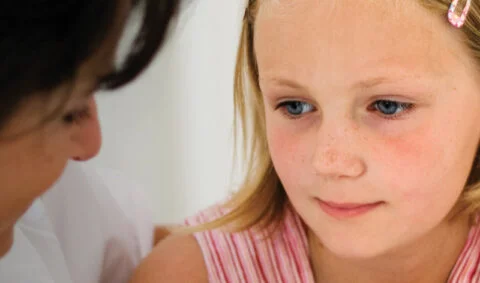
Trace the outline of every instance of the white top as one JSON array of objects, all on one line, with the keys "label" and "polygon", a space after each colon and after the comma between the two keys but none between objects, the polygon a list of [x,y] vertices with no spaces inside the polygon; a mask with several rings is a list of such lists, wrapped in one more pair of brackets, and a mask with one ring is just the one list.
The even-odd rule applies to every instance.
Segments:
[{"label": "white top", "polygon": [[113,171],[105,170],[93,170],[90,165],[71,162],[67,167],[61,178],[53,188],[43,196],[35,201],[32,206],[17,224],[15,228],[15,238],[13,247],[5,257],[0,259],[0,283],[94,283],[105,282],[120,283],[127,282],[134,268],[151,249],[154,229],[150,211],[146,206],[141,188]]}]

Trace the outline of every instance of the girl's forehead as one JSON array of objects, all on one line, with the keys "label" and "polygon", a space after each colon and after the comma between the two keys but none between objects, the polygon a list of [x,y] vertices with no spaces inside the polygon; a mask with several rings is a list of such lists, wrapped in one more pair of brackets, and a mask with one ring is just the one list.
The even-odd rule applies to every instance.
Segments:
[{"label": "girl's forehead", "polygon": [[365,0],[361,1],[355,0],[342,0],[338,1],[324,0],[298,0],[294,1],[290,0],[257,0],[256,2],[260,12],[260,10],[273,12],[279,15],[283,14],[278,12],[287,12],[292,9],[303,10],[312,10],[312,8],[318,8],[327,17],[335,13],[350,13],[353,11],[368,9],[372,9],[372,13],[376,12],[376,13],[380,12],[380,16],[386,13],[399,14],[411,12],[411,9],[415,10],[416,8],[421,7],[421,4],[426,0],[388,0],[384,1],[370,0]]},{"label": "girl's forehead", "polygon": [[[397,45],[402,41],[413,39],[421,44],[428,44],[435,37],[440,37],[447,32],[446,17],[442,18],[423,7],[415,0],[404,0],[398,5],[396,0],[386,1],[374,1],[368,0],[364,1],[346,0],[338,1],[316,0],[298,0],[294,1],[274,0],[267,0],[260,7],[256,20],[256,34],[261,34],[256,38],[261,38],[270,35],[274,37],[285,35],[289,39],[311,39],[312,43],[316,40],[321,43],[333,40],[338,43],[360,43],[364,41],[370,41],[372,45],[380,41],[393,45]],[[264,29],[269,30],[261,35]]]},{"label": "girl's forehead", "polygon": [[326,70],[348,72],[357,72],[367,68],[374,68],[395,64],[406,69],[421,73],[444,74],[449,73],[452,65],[460,60],[470,60],[459,31],[449,25],[446,19],[420,5],[417,0],[389,1],[363,1],[345,0],[339,1],[305,0],[288,1],[280,0],[268,0],[263,2],[257,15],[255,26],[255,49],[261,75],[282,68],[292,73],[310,75],[315,73],[311,70]]}]

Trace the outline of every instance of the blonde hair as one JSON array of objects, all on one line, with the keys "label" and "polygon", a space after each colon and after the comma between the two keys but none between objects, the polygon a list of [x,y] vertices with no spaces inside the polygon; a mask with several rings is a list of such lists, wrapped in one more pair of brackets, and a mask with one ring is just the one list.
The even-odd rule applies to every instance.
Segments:
[{"label": "blonde hair", "polygon": [[[225,205],[229,212],[221,218],[201,226],[199,230],[230,226],[234,232],[251,228],[266,229],[274,228],[281,222],[284,215],[285,207],[289,204],[287,196],[276,173],[269,153],[266,135],[264,109],[263,100],[259,85],[259,75],[253,45],[255,17],[259,8],[259,0],[249,0],[245,13],[236,63],[234,90],[235,116],[235,140],[238,144],[238,134],[242,135],[243,155],[246,171],[244,181],[240,188]],[[452,212],[455,216],[459,212],[468,213],[472,216],[480,210],[480,166],[477,153],[464,192],[457,205]],[[466,23],[461,30],[465,33],[466,43],[470,48],[474,57],[480,65],[480,14],[479,1],[473,0]],[[451,0],[419,0],[421,5],[435,13],[446,16]]]}]

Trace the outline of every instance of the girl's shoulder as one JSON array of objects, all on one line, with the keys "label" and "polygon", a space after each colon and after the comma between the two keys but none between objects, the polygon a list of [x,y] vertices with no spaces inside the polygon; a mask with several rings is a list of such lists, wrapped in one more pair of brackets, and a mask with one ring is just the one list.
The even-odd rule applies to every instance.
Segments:
[{"label": "girl's shoulder", "polygon": [[158,244],[151,253],[140,265],[137,269],[130,283],[139,283],[176,282],[180,283],[187,282],[209,282],[207,270],[203,261],[202,252],[194,237],[191,235],[172,234]]}]

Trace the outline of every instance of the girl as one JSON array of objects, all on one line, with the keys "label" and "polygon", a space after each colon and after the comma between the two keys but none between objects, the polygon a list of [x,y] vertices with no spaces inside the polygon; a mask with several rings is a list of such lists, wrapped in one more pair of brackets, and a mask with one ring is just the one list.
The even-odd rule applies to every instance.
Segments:
[{"label": "girl", "polygon": [[136,282],[375,282],[480,282],[480,230],[477,225],[480,200],[480,174],[477,153],[480,136],[480,1],[420,0],[385,1],[249,0],[245,15],[237,65],[235,94],[236,108],[243,126],[242,131],[247,137],[247,172],[244,184],[228,203],[205,211],[186,221],[190,225],[203,224],[203,230],[192,235],[177,235],[162,243],[138,271]]}]

